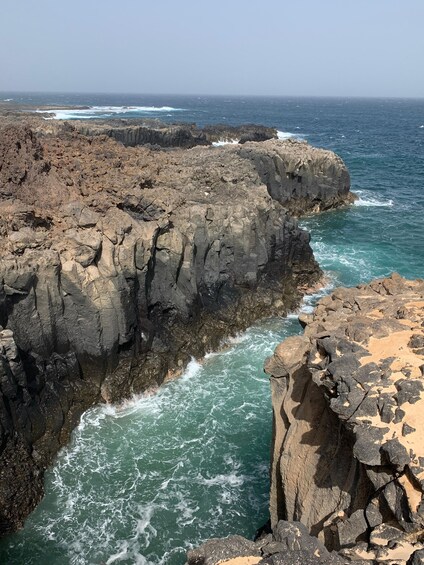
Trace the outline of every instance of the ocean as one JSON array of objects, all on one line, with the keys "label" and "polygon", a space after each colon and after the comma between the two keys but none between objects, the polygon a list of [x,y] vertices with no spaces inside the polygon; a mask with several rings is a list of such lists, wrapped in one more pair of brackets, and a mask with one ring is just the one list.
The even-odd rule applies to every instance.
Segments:
[{"label": "ocean", "polygon": [[[85,412],[69,446],[61,451],[53,468],[46,473],[46,497],[27,521],[23,530],[0,541],[0,564],[99,564],[183,565],[186,550],[206,539],[238,533],[250,538],[267,519],[271,425],[270,385],[262,369],[264,360],[284,337],[301,332],[295,312],[287,317],[265,320],[225,343],[220,351],[209,354],[203,362],[192,361],[181,378],[163,386],[155,393],[143,395],[119,406],[100,406]],[[84,110],[57,110],[57,118],[150,117],[169,122],[224,123],[229,124],[256,123],[277,127],[280,139],[295,137],[339,153],[351,172],[352,189],[360,197],[352,207],[301,219],[301,225],[311,232],[314,254],[327,275],[327,285],[317,296],[307,297],[301,307],[308,312],[316,299],[338,285],[351,286],[396,272],[409,278],[424,277],[424,100],[383,99],[289,98],[43,94],[0,93],[0,99],[35,105],[84,105]]]}]

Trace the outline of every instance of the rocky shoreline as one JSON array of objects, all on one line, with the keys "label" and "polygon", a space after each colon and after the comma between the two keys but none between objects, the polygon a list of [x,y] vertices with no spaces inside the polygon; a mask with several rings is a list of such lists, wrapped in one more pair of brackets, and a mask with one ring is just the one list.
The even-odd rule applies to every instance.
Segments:
[{"label": "rocky shoreline", "polygon": [[385,565],[418,565],[424,562],[424,516],[422,499],[424,490],[424,458],[422,436],[424,412],[423,378],[424,368],[424,280],[408,281],[397,275],[351,289],[340,288],[321,300],[312,315],[300,316],[305,334],[286,339],[266,362],[265,369],[270,376],[274,417],[270,507],[272,532],[253,542],[238,537],[210,541],[188,554],[188,564],[242,563],[284,565],[317,563]]},{"label": "rocky shoreline", "polygon": [[268,140],[221,147],[197,146],[191,149],[163,149],[155,147],[126,147],[105,134],[84,135],[77,125],[33,118],[0,121],[0,195],[2,211],[0,222],[0,466],[0,534],[18,529],[43,495],[43,473],[78,422],[81,413],[96,402],[119,400],[161,383],[171,373],[182,369],[192,356],[201,357],[225,338],[267,315],[281,314],[297,306],[304,288],[316,282],[321,273],[313,257],[307,233],[300,229],[294,216],[344,205],[352,201],[348,171],[337,155],[300,142]]},{"label": "rocky shoreline", "polygon": [[[210,146],[227,142],[243,144],[249,141],[259,142],[278,138],[278,133],[275,128],[254,124],[246,124],[238,126],[232,126],[225,124],[219,124],[207,125],[201,128],[195,124],[185,123],[167,124],[158,119],[138,118],[124,119],[126,118],[80,120],[75,119],[68,121],[54,119],[54,112],[62,109],[61,107],[41,106],[35,114],[33,106],[11,104],[0,101],[0,121],[18,123],[29,125],[36,131],[54,133],[64,128],[70,131],[75,131],[88,136],[107,136],[119,142],[128,147],[145,146],[168,148],[192,148],[198,146]],[[78,107],[72,108],[64,107],[64,109],[84,110],[88,107]]]}]

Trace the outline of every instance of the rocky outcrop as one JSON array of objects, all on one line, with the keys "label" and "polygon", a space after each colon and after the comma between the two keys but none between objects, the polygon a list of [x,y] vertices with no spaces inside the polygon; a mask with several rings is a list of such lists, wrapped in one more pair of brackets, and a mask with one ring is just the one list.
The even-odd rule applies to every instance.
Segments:
[{"label": "rocky outcrop", "polygon": [[[169,375],[183,368],[192,355],[199,357],[219,345],[222,338],[251,324],[257,318],[294,307],[300,296],[299,288],[315,281],[320,274],[309,245],[309,235],[300,229],[285,207],[270,195],[270,188],[255,168],[253,155],[272,152],[273,162],[284,163],[293,150],[293,143],[268,142],[241,146],[165,151],[126,147],[105,136],[85,136],[70,128],[43,122],[36,133],[26,125],[4,127],[0,134],[1,219],[0,233],[0,532],[16,529],[42,496],[42,474],[59,447],[66,442],[81,413],[94,402],[116,400],[159,384]],[[346,170],[343,164],[333,155],[334,187]],[[296,150],[308,160],[315,150],[301,143]],[[340,199],[347,199],[347,185],[340,184]],[[294,200],[293,188],[303,189],[302,182],[295,182],[289,197]],[[317,173],[327,186],[329,173]],[[276,183],[274,166],[269,175]]]},{"label": "rocky outcrop", "polygon": [[266,364],[266,371],[270,374],[274,415],[274,441],[271,474],[271,520],[274,529],[281,519],[300,521],[330,549],[335,549],[348,561],[362,559],[374,564],[407,564],[423,562],[424,514],[422,499],[424,488],[424,445],[422,441],[424,426],[424,282],[407,280],[395,275],[355,289],[340,289],[320,301],[313,315],[300,318],[305,330],[304,335],[290,338],[281,344]]},{"label": "rocky outcrop", "polygon": [[238,143],[243,144],[249,141],[253,141],[257,142],[266,141],[272,139],[277,139],[277,130],[274,128],[253,124],[246,124],[239,126],[230,126],[226,124],[215,124],[211,125],[203,126],[202,130],[210,142],[229,141],[238,141]]},{"label": "rocky outcrop", "polygon": [[134,147],[140,145],[146,145],[159,146],[165,148],[190,148],[201,145],[207,146],[217,142],[234,141],[242,144],[252,140],[258,142],[277,138],[277,131],[273,128],[256,125],[231,126],[225,125],[210,125],[200,128],[192,124],[165,124],[161,122],[152,120],[107,120],[90,120],[90,123],[72,120],[72,124],[64,121],[67,128],[74,128],[84,135],[106,135],[122,143],[126,146]]},{"label": "rocky outcrop", "polygon": [[318,564],[418,565],[424,562],[424,445],[422,438],[424,427],[424,280],[408,281],[395,274],[388,278],[350,289],[340,288],[320,301],[312,315],[302,315],[300,320],[305,329],[304,335],[287,338],[264,365],[271,382],[273,413],[273,449],[271,467],[271,533],[263,534],[254,542],[236,536],[208,541],[197,549],[188,552],[188,565],[243,564],[303,565]]},{"label": "rocky outcrop", "polygon": [[[216,565],[220,564],[233,565],[346,565],[346,560],[334,552],[328,551],[322,542],[309,534],[305,526],[299,522],[289,522],[281,520],[275,527],[273,533],[263,536],[258,540],[254,542],[238,536],[231,536],[227,538],[209,540],[197,548],[188,552],[186,565]],[[369,562],[359,560],[356,565],[364,565]]]},{"label": "rocky outcrop", "polygon": [[159,146],[165,148],[177,147],[182,148],[191,148],[200,145],[212,145],[205,133],[194,126],[177,124],[166,126],[162,124],[140,124],[133,125],[127,121],[121,120],[112,123],[101,121],[97,123],[92,123],[88,124],[79,122],[73,122],[71,126],[67,121],[67,127],[74,127],[82,134],[91,136],[96,135],[106,135],[126,146],[133,147],[140,145],[148,145]]},{"label": "rocky outcrop", "polygon": [[[349,174],[341,159],[332,152],[308,146],[304,141],[288,140],[284,142],[275,140],[276,130],[255,125],[235,127],[217,125],[207,126],[202,130],[190,125],[155,126],[149,125],[140,126],[123,124],[96,123],[65,122],[63,127],[69,130],[75,129],[85,135],[106,135],[122,143],[126,146],[150,145],[168,148],[175,147],[192,148],[199,145],[210,145],[216,142],[238,141],[242,148],[237,145],[231,149],[233,155],[250,162],[249,175],[254,171],[255,182],[266,186],[271,197],[279,202],[293,214],[297,216],[307,213],[318,212],[343,206],[354,201],[355,195],[350,192],[350,179]],[[242,168],[231,167],[237,171],[237,177],[246,167],[245,163]],[[249,141],[264,142],[260,145]]]},{"label": "rocky outcrop", "polygon": [[354,201],[355,195],[349,191],[350,187],[350,179],[349,174],[341,159],[332,152],[310,147],[305,152],[305,142],[289,140],[283,143],[268,141],[258,146],[247,144],[239,151],[240,156],[251,161],[261,180],[267,186],[270,196],[279,202],[293,214],[298,215],[338,208]]}]

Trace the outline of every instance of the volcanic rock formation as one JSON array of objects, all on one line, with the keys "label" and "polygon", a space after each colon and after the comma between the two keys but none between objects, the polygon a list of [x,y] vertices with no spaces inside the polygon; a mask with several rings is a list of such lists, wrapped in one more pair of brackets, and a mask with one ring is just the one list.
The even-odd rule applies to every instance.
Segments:
[{"label": "volcanic rock formation", "polygon": [[[219,553],[226,552],[225,559],[246,556],[257,559],[253,563],[293,564],[298,563],[367,563],[371,565],[416,565],[424,563],[424,441],[424,281],[408,281],[395,274],[388,278],[352,289],[340,288],[320,301],[312,315],[303,315],[300,321],[305,327],[304,335],[287,338],[264,365],[271,379],[274,428],[270,504],[272,533],[246,545],[239,539],[233,544],[230,538],[207,543],[188,554],[188,563],[213,565],[221,560]],[[292,545],[281,545],[288,538]]]},{"label": "volcanic rock formation", "polygon": [[251,141],[264,141],[277,138],[277,130],[265,126],[253,125],[232,126],[224,125],[210,125],[200,129],[196,125],[186,124],[172,124],[168,125],[154,120],[145,120],[141,122],[132,120],[109,120],[105,123],[101,120],[90,120],[90,123],[73,121],[71,126],[67,121],[68,127],[73,127],[81,133],[87,135],[106,135],[122,143],[126,146],[148,145],[155,145],[166,148],[190,148],[200,145],[208,146],[216,142],[237,142],[241,144]]},{"label": "volcanic rock formation", "polygon": [[331,152],[314,149],[304,143],[271,141],[224,147],[199,147],[189,150],[155,150],[142,147],[125,147],[105,135],[85,136],[69,125],[32,120],[35,130],[18,123],[4,125],[0,132],[0,451],[0,533],[16,529],[42,496],[42,473],[61,445],[66,442],[81,413],[94,402],[116,400],[159,384],[171,373],[182,369],[192,356],[202,356],[224,338],[268,314],[282,313],[296,305],[300,296],[299,287],[315,282],[320,271],[312,256],[308,234],[301,230],[288,211],[306,212],[350,202],[348,172],[340,159]]},{"label": "volcanic rock formation", "polygon": [[422,498],[424,487],[424,445],[422,438],[424,427],[424,282],[406,280],[395,276],[353,289],[338,289],[332,295],[321,300],[312,317],[304,316],[301,321],[306,325],[304,336],[290,338],[280,345],[265,367],[271,378],[275,432],[271,479],[271,522],[276,525],[280,518],[300,521],[329,548],[340,550],[345,557],[359,556],[377,563],[406,563],[413,553],[423,549],[424,513]]},{"label": "volcanic rock formation", "polygon": [[[322,542],[309,534],[306,527],[301,522],[289,522],[281,520],[275,527],[273,532],[254,542],[239,536],[230,536],[226,538],[209,540],[197,548],[188,552],[186,565],[306,565],[344,565],[348,562],[336,553],[328,551]],[[360,560],[356,565],[364,565],[369,562]]]}]

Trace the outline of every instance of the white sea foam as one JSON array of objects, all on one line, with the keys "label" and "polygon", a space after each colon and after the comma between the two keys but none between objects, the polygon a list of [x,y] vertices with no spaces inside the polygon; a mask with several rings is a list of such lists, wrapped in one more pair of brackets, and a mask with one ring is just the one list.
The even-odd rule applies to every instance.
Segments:
[{"label": "white sea foam", "polygon": [[215,357],[221,353],[219,352],[218,352],[212,351],[214,352],[209,352],[205,354],[204,359],[207,360],[212,358]]},{"label": "white sea foam", "polygon": [[202,369],[202,364],[197,361],[193,358],[192,358],[188,364],[184,372],[180,378],[180,380],[184,382],[185,381],[189,380],[198,374]]},{"label": "white sea foam", "polygon": [[360,207],[392,207],[394,203],[392,199],[382,200],[377,198],[372,194],[368,192],[362,191],[357,191],[359,198],[354,203],[355,206]]},{"label": "white sea foam", "polygon": [[106,562],[106,565],[110,565],[116,561],[120,561],[127,557],[128,557],[128,544],[127,542],[123,542],[123,543],[120,550],[116,553],[110,556]]},{"label": "white sea foam", "polygon": [[419,128],[422,129],[424,128],[424,124],[422,125],[420,125]]},{"label": "white sea foam", "polygon": [[289,320],[297,319],[298,318],[298,314],[293,312],[292,312],[288,314],[287,314],[286,318]]},{"label": "white sea foam", "polygon": [[297,134],[290,132],[286,132],[278,130],[277,132],[277,136],[279,140],[285,140],[297,137]]},{"label": "white sea foam", "polygon": [[236,144],[240,143],[238,139],[222,139],[215,142],[212,142],[212,145],[216,147],[224,146],[225,145]]},{"label": "white sea foam", "polygon": [[206,478],[199,476],[199,482],[204,485],[209,487],[210,486],[219,485],[225,487],[239,487],[243,485],[244,481],[244,477],[240,476],[235,473],[231,473],[227,474],[219,474],[211,478]]},{"label": "white sea foam", "polygon": [[13,98],[6,98],[8,99],[3,99],[4,102],[8,102],[13,101]]},{"label": "white sea foam", "polygon": [[226,341],[231,345],[237,345],[244,342],[248,339],[248,335],[245,331],[244,333],[240,333],[234,336],[230,336]]},{"label": "white sea foam", "polygon": [[394,202],[390,199],[386,201],[371,200],[365,199],[361,199],[361,198],[356,201],[355,201],[354,205],[358,207],[364,206],[371,207],[389,207],[393,206]]},{"label": "white sea foam", "polygon": [[331,292],[336,286],[336,282],[333,276],[328,271],[324,274],[326,275],[327,283],[317,291],[311,294],[308,294],[303,297],[301,304],[297,311],[289,313],[287,316],[287,320],[297,320],[300,314],[304,313],[307,314],[312,313],[318,300]]},{"label": "white sea foam", "polygon": [[43,110],[43,109],[36,110],[37,113],[49,114],[53,117],[45,119],[90,119],[114,116],[124,115],[129,113],[143,115],[155,113],[172,112],[180,111],[183,109],[166,106],[158,107],[154,106],[91,106],[87,108]]}]

